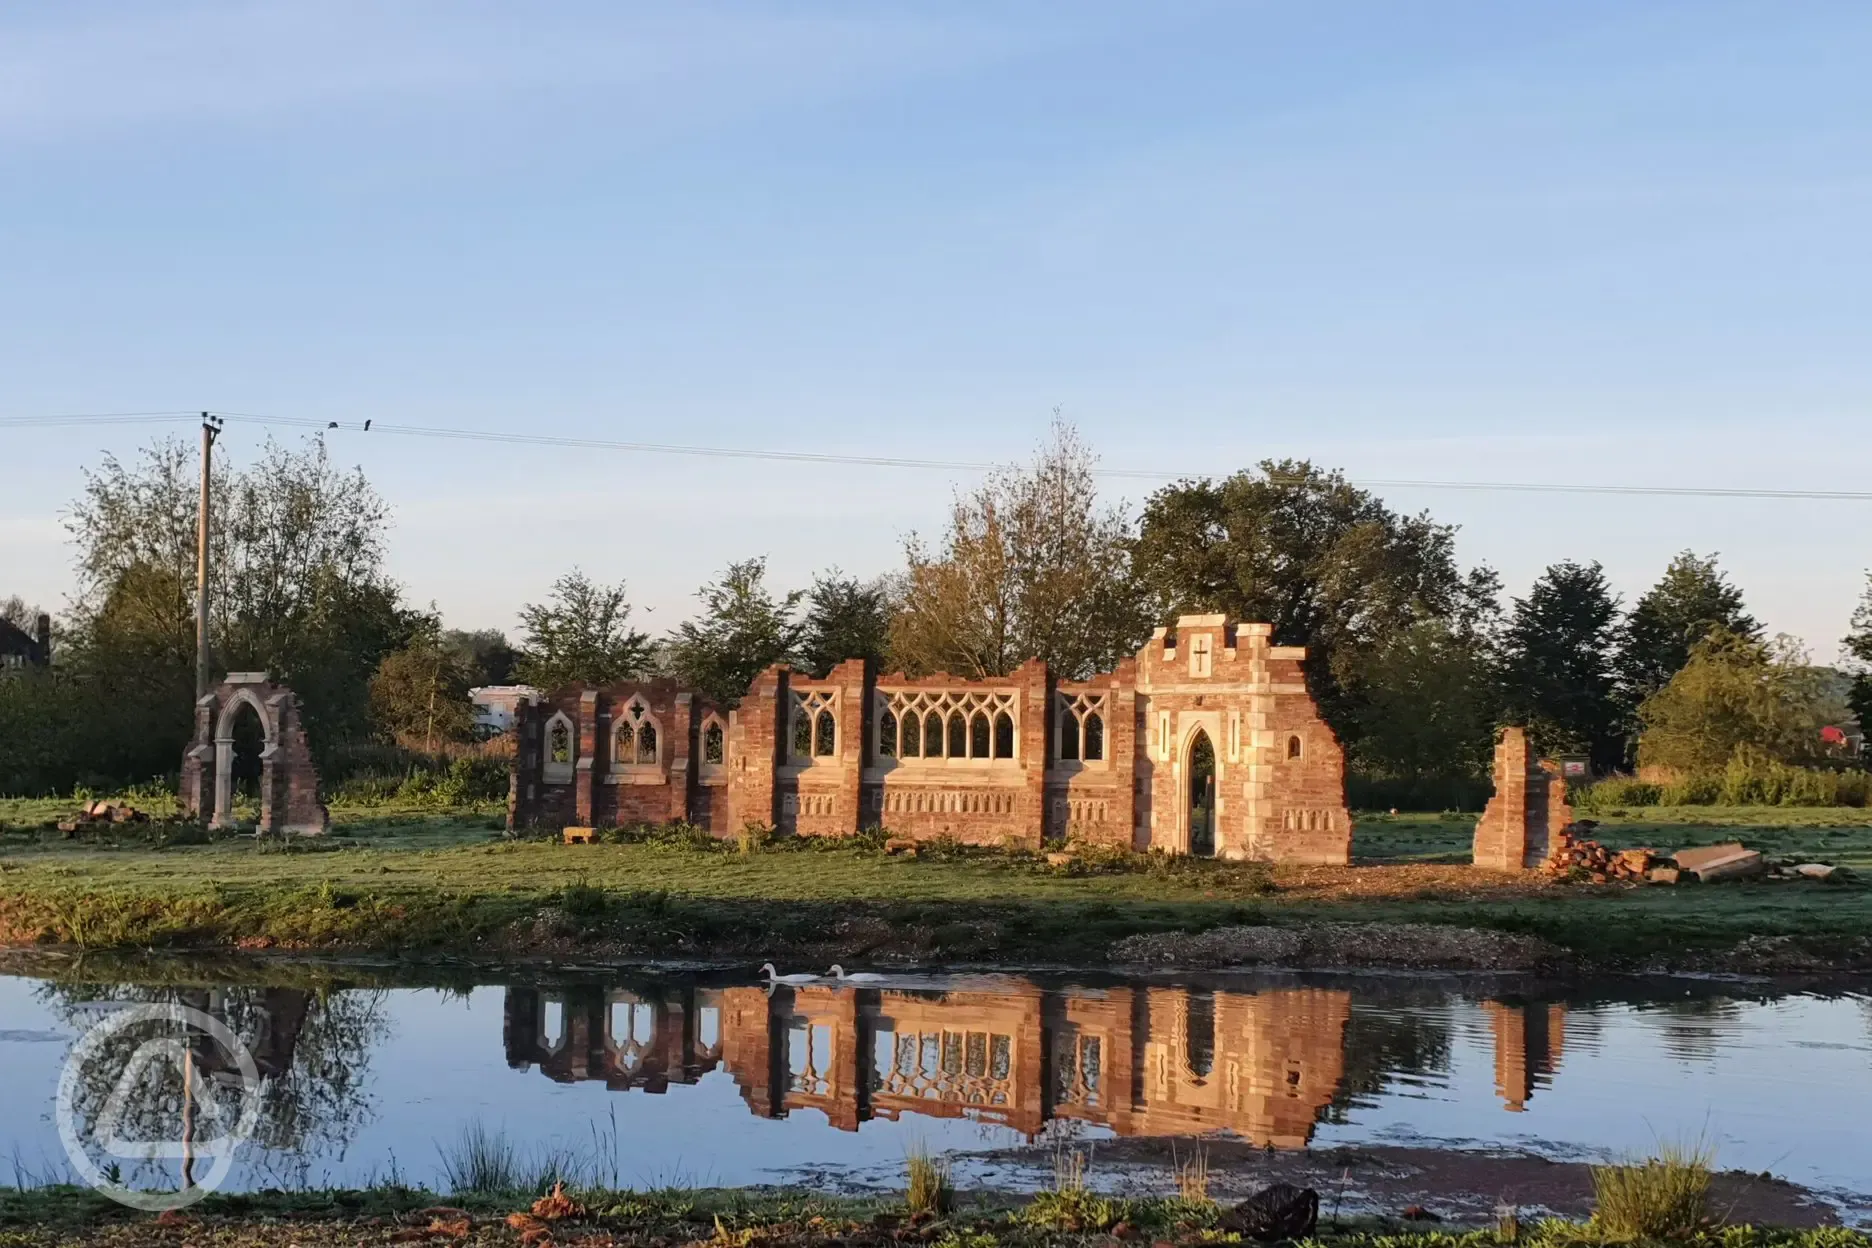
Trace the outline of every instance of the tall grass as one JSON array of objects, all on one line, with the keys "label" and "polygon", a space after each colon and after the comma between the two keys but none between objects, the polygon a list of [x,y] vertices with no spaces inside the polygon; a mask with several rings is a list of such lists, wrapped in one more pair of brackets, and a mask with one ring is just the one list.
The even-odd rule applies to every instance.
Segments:
[{"label": "tall grass", "polygon": [[1701,806],[1865,807],[1872,802],[1872,772],[1796,767],[1769,760],[1736,758],[1720,771],[1683,776],[1666,784],[1623,777],[1610,777],[1573,793],[1572,802],[1582,811],[1595,813],[1619,808]]},{"label": "tall grass", "polygon": [[1199,1142],[1192,1156],[1187,1159],[1178,1158],[1173,1147],[1172,1162],[1176,1186],[1180,1199],[1192,1203],[1205,1203],[1210,1200],[1209,1189],[1210,1173],[1206,1150]]},{"label": "tall grass", "polygon": [[1609,1238],[1637,1240],[1683,1239],[1704,1228],[1708,1219],[1708,1195],[1712,1174],[1713,1149],[1700,1140],[1687,1143],[1663,1145],[1654,1156],[1636,1163],[1591,1167],[1595,1198],[1594,1224]]},{"label": "tall grass", "polygon": [[946,1159],[932,1156],[923,1144],[910,1148],[906,1158],[907,1177],[906,1194],[906,1205],[911,1213],[944,1214],[953,1205],[953,1190],[950,1180],[950,1166]]},{"label": "tall grass", "polygon": [[543,1193],[557,1182],[580,1182],[585,1177],[581,1163],[571,1150],[542,1149],[525,1156],[503,1132],[491,1131],[478,1120],[466,1126],[450,1146],[436,1145],[450,1193],[457,1195],[480,1194]]}]

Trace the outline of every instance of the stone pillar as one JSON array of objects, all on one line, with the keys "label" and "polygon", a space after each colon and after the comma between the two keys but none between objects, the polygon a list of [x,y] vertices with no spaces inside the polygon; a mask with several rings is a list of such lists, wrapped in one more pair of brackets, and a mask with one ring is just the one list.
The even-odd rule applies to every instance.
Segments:
[{"label": "stone pillar", "polygon": [[232,768],[235,752],[233,739],[229,737],[216,737],[214,744],[214,810],[208,826],[213,829],[223,829],[232,824]]},{"label": "stone pillar", "polygon": [[578,733],[578,748],[574,769],[573,786],[577,823],[581,826],[591,826],[594,808],[594,784],[598,773],[595,763],[598,751],[600,734],[597,713],[598,691],[587,688],[580,694],[577,729]]}]

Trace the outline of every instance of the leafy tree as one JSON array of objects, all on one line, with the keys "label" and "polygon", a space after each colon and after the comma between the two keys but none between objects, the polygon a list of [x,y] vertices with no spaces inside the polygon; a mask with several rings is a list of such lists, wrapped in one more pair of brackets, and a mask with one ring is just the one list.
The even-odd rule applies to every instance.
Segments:
[{"label": "leafy tree", "polygon": [[520,656],[501,631],[494,629],[468,631],[451,629],[440,632],[440,644],[453,653],[466,670],[471,686],[510,684]]},{"label": "leafy tree", "polygon": [[1744,638],[1759,639],[1760,627],[1743,609],[1742,592],[1730,583],[1717,566],[1715,554],[1702,558],[1687,549],[1673,558],[1660,581],[1638,599],[1626,621],[1620,638],[1619,675],[1627,697],[1636,704],[1665,686],[1688,662],[1692,647],[1718,627]]},{"label": "leafy tree", "polygon": [[817,675],[823,675],[838,663],[851,658],[871,659],[882,666],[888,653],[891,620],[895,604],[890,582],[883,577],[867,582],[843,575],[835,568],[817,577],[807,596],[800,656],[803,664]]},{"label": "leafy tree", "polygon": [[680,681],[703,692],[720,705],[735,706],[758,674],[775,663],[794,661],[806,631],[798,616],[805,591],[792,591],[777,597],[765,585],[766,559],[755,558],[730,564],[719,580],[704,585],[696,594],[704,606],[700,620],[685,621],[665,643],[663,659]]},{"label": "leafy tree", "polygon": [[1528,724],[1536,748],[1547,753],[1586,752],[1598,766],[1616,767],[1624,758],[1624,716],[1618,699],[1614,663],[1620,608],[1597,561],[1587,566],[1568,561],[1550,565],[1524,598],[1515,600],[1504,634],[1504,694],[1508,715]]},{"label": "leafy tree", "polygon": [[1454,561],[1454,527],[1435,523],[1426,514],[1402,516],[1340,474],[1302,461],[1270,461],[1222,480],[1185,481],[1160,490],[1146,503],[1133,567],[1166,619],[1182,613],[1219,612],[1273,624],[1275,644],[1307,646],[1309,682],[1329,721],[1344,738],[1354,737],[1364,722],[1360,710],[1366,670],[1389,641],[1420,621],[1443,621],[1458,630],[1473,631],[1492,610],[1499,583],[1485,567],[1464,577]]},{"label": "leafy tree", "polygon": [[525,605],[520,614],[526,637],[515,672],[521,681],[548,690],[576,684],[605,684],[640,676],[653,656],[649,635],[629,628],[630,607],[623,582],[611,586],[594,582],[576,567],[554,583],[548,603]]},{"label": "leafy tree", "polygon": [[1718,770],[1740,751],[1794,765],[1811,761],[1818,748],[1820,727],[1834,719],[1838,707],[1823,670],[1811,666],[1788,638],[1782,638],[1772,646],[1719,625],[1692,647],[1689,662],[1661,689],[1646,699],[1637,712],[1642,728],[1638,750],[1638,763],[1693,774]]},{"label": "leafy tree", "polygon": [[468,655],[459,647],[450,645],[434,614],[426,619],[408,645],[384,657],[370,683],[372,713],[381,734],[397,744],[432,752],[438,743],[461,742],[472,739],[474,724],[469,692],[475,678]]},{"label": "leafy tree", "polygon": [[12,624],[31,635],[36,627],[37,618],[42,612],[38,606],[28,603],[17,594],[0,601],[0,619]]},{"label": "leafy tree", "polygon": [[1864,731],[1872,731],[1872,573],[1868,573],[1866,589],[1850,621],[1850,632],[1841,643],[1856,668],[1848,703]]},{"label": "leafy tree", "polygon": [[[368,681],[385,654],[405,644],[420,617],[402,608],[399,589],[382,568],[388,509],[359,471],[342,472],[331,464],[323,441],[315,436],[295,450],[267,441],[255,463],[241,469],[224,457],[217,461],[210,565],[212,670],[268,670],[298,692],[315,748],[325,751],[370,732]],[[67,649],[69,664],[113,710],[110,739],[97,742],[96,763],[125,779],[172,771],[192,724],[195,657],[194,611],[198,472],[194,449],[171,437],[155,443],[130,465],[111,457],[90,473],[66,520],[78,550],[79,585]]]},{"label": "leafy tree", "polygon": [[971,493],[956,495],[941,546],[931,550],[914,533],[906,543],[907,570],[889,641],[893,660],[914,674],[945,670],[976,678],[1005,675],[1030,657],[1044,659],[1064,678],[1083,678],[1135,652],[1149,634],[1150,615],[1130,572],[1131,523],[1122,508],[1099,506],[1093,473],[1097,459],[1072,427],[1056,417],[1048,439],[1030,467],[999,469]]},{"label": "leafy tree", "polygon": [[1500,687],[1490,648],[1482,637],[1457,630],[1440,620],[1423,620],[1405,627],[1384,643],[1362,671],[1364,696],[1358,708],[1358,731],[1353,764],[1365,776],[1414,782],[1481,781],[1490,773],[1495,725],[1500,712]]}]

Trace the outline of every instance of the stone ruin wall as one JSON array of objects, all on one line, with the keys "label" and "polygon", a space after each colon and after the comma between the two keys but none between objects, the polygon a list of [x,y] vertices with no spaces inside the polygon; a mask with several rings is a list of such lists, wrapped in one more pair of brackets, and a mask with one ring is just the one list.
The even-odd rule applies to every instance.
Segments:
[{"label": "stone ruin wall", "polygon": [[1558,763],[1536,756],[1523,726],[1504,727],[1497,740],[1493,771],[1494,793],[1474,831],[1473,864],[1484,869],[1511,871],[1540,868],[1574,817]]},{"label": "stone ruin wall", "polygon": [[[1198,731],[1208,736],[1214,755],[1216,857],[1341,864],[1349,861],[1351,832],[1341,748],[1305,690],[1301,648],[1272,646],[1267,624],[1234,625],[1222,616],[1190,616],[1156,635],[1139,655],[1088,681],[1060,681],[1037,659],[996,680],[880,674],[863,660],[848,660],[818,680],[780,665],[758,675],[737,708],[724,713],[702,696],[665,681],[560,690],[518,710],[509,827],[604,826],[685,819],[723,837],[753,823],[785,834],[843,836],[876,827],[919,840],[949,837],[969,844],[1039,846],[1045,839],[1190,853],[1190,759]],[[640,722],[654,723],[656,756],[617,761],[622,716],[641,752]]]},{"label": "stone ruin wall", "polygon": [[234,726],[239,711],[249,706],[258,718],[262,733],[259,835],[324,835],[329,829],[329,816],[321,798],[317,768],[304,731],[297,697],[288,687],[272,682],[266,672],[230,673],[196,702],[194,735],[185,751],[181,768],[181,806],[187,816],[207,820],[212,829],[234,826],[232,771],[235,760]]}]

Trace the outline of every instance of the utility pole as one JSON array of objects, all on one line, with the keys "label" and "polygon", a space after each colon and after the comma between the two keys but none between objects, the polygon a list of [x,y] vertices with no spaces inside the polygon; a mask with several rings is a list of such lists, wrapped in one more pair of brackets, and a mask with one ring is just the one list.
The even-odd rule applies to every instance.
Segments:
[{"label": "utility pole", "polygon": [[211,503],[211,467],[212,447],[222,425],[221,419],[202,412],[201,468],[198,525],[196,627],[197,635],[196,678],[196,700],[206,695],[210,683],[209,668],[209,555]]}]

